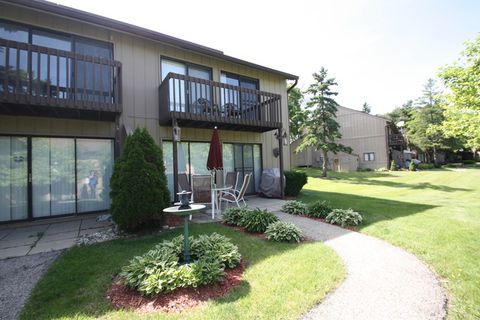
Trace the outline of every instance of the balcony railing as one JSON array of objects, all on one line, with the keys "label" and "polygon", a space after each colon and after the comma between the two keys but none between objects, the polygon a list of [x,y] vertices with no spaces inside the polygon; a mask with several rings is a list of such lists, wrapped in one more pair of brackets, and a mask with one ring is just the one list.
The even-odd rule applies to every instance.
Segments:
[{"label": "balcony railing", "polygon": [[389,145],[392,146],[401,146],[405,144],[405,142],[404,138],[402,134],[390,134],[389,137]]},{"label": "balcony railing", "polygon": [[173,73],[169,73],[163,81],[159,89],[160,101],[160,125],[170,125],[174,118],[181,126],[202,128],[210,128],[215,125],[222,129],[264,132],[282,127],[281,111],[281,95],[221,83]]},{"label": "balcony railing", "polygon": [[121,98],[121,62],[99,57],[88,56],[40,46],[0,39],[0,112],[6,113],[30,113],[42,115],[49,114],[56,114],[60,116],[64,113],[78,116],[98,114],[109,115],[120,113],[122,109]]}]

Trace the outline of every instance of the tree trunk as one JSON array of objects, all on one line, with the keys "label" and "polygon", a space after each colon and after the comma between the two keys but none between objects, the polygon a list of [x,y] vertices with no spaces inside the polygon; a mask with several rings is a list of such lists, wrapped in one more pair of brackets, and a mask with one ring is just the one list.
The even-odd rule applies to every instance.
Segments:
[{"label": "tree trunk", "polygon": [[434,164],[437,164],[437,156],[436,147],[433,147],[433,160]]},{"label": "tree trunk", "polygon": [[326,150],[322,150],[323,152],[323,164],[322,169],[323,167],[322,177],[327,177],[327,165],[328,161],[327,156],[328,151]]}]

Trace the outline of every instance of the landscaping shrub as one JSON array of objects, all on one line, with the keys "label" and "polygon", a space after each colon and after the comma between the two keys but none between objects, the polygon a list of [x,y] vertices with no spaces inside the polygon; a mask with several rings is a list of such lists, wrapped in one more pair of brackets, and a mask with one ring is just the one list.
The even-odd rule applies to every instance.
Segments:
[{"label": "landscaping shrub", "polygon": [[267,228],[265,232],[267,239],[279,242],[299,242],[303,240],[303,236],[299,228],[294,225],[295,224],[278,221],[270,224]]},{"label": "landscaping shrub", "polygon": [[463,160],[462,163],[466,165],[475,165],[476,163],[476,161],[474,160]]},{"label": "landscaping shrub", "polygon": [[317,200],[309,205],[308,208],[308,215],[312,217],[319,218],[326,218],[326,217],[333,209],[330,204],[326,201],[322,200]]},{"label": "landscaping shrub", "polygon": [[307,182],[307,177],[306,173],[302,172],[292,171],[286,171],[284,172],[285,178],[285,196],[290,196],[294,197],[298,195],[303,187]]},{"label": "landscaping shrub", "polygon": [[398,169],[397,163],[394,161],[396,160],[392,160],[390,166],[390,170],[393,171],[397,171]]},{"label": "landscaping shrub", "polygon": [[240,225],[246,229],[244,230],[251,232],[264,233],[270,224],[279,220],[278,217],[271,213],[266,210],[262,210],[258,208],[257,209],[248,211],[243,215]]},{"label": "landscaping shrub", "polygon": [[170,199],[163,160],[162,151],[157,145],[146,129],[141,129],[137,128],[132,135],[128,137],[123,151],[120,157],[115,163],[110,183],[111,190],[110,195],[112,201],[111,208],[111,212],[113,220],[123,230],[131,231],[139,229],[145,226],[157,215],[161,214],[162,210],[169,205]]},{"label": "landscaping shrub", "polygon": [[242,217],[248,210],[249,209],[243,208],[233,207],[228,209],[224,212],[222,216],[223,222],[229,225],[237,226],[241,224],[240,223]]},{"label": "landscaping shrub", "polygon": [[183,236],[179,236],[169,241],[164,241],[143,255],[135,257],[127,265],[123,267],[120,276],[127,287],[138,290],[143,295],[157,294],[163,292],[167,292],[184,287],[194,287],[219,281],[223,276],[225,268],[233,268],[239,264],[241,257],[236,246],[231,243],[229,239],[216,233],[209,235],[203,235],[196,237],[190,237],[192,262],[187,264],[180,264],[180,260],[183,254]]},{"label": "landscaping shrub", "polygon": [[414,163],[416,162],[410,161],[409,167],[409,171],[417,171],[417,169],[418,165],[416,164]]},{"label": "landscaping shrub", "polygon": [[300,201],[292,200],[293,201],[288,201],[282,206],[282,210],[283,212],[295,215],[305,215],[308,213],[308,209],[307,205]]},{"label": "landscaping shrub", "polygon": [[421,170],[428,170],[436,168],[435,164],[429,163],[421,163],[417,165],[417,168]]},{"label": "landscaping shrub", "polygon": [[341,227],[350,226],[354,226],[358,225],[362,222],[363,218],[362,217],[359,213],[354,211],[351,209],[333,209],[327,216],[325,220],[329,223],[337,225],[340,225]]},{"label": "landscaping shrub", "polygon": [[370,168],[357,168],[357,172],[370,172],[374,170]]}]

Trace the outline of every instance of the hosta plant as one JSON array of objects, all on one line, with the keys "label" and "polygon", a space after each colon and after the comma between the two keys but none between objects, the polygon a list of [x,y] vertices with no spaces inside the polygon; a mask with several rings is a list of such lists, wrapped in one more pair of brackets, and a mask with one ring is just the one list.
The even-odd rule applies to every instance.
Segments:
[{"label": "hosta plant", "polygon": [[241,224],[240,223],[241,219],[246,212],[250,210],[243,208],[233,207],[228,209],[224,212],[222,216],[223,222],[229,225],[237,226]]},{"label": "hosta plant", "polygon": [[308,215],[312,217],[319,218],[326,218],[326,217],[333,209],[327,201],[326,201],[319,200],[312,203],[308,206]]},{"label": "hosta plant", "polygon": [[121,270],[120,276],[123,282],[127,287],[138,290],[141,294],[149,295],[172,291],[178,288],[187,287],[194,287],[219,281],[223,276],[225,268],[233,268],[240,263],[241,257],[237,247],[227,238],[216,233],[209,235],[201,235],[197,237],[189,237],[191,245],[191,263],[181,263],[183,252],[183,236],[179,236],[169,241],[164,241],[143,255],[135,257]]},{"label": "hosta plant", "polygon": [[325,220],[329,223],[341,226],[341,227],[350,226],[354,226],[359,225],[362,221],[363,219],[361,215],[357,212],[351,209],[333,209],[327,216]]},{"label": "hosta plant", "polygon": [[271,213],[266,210],[262,210],[258,208],[256,209],[247,211],[242,217],[240,225],[246,229],[244,230],[251,232],[264,233],[270,224],[279,220],[278,217]]},{"label": "hosta plant", "polygon": [[293,224],[279,221],[273,223],[268,226],[265,233],[268,240],[271,240],[281,242],[299,242],[303,240],[303,236],[299,228]]},{"label": "hosta plant", "polygon": [[295,215],[304,215],[308,213],[308,209],[307,205],[300,201],[292,200],[293,201],[288,201],[282,206],[282,210],[286,213],[292,214]]}]

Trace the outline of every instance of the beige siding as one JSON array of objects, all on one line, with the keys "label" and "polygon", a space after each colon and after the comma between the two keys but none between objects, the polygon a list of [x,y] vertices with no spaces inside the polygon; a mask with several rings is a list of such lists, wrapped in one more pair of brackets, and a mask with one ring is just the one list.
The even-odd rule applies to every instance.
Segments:
[{"label": "beige siding", "polygon": [[[343,107],[339,107],[337,114],[337,121],[340,125],[340,131],[343,137],[336,141],[352,148],[353,151],[351,155],[340,153],[336,155],[332,154],[328,155],[330,168],[334,168],[340,171],[353,171],[359,168],[368,168],[372,169],[387,168],[388,162],[386,134],[385,126],[387,125],[386,119]],[[297,155],[294,151],[301,141],[297,141],[291,144],[291,152],[292,166],[309,166],[320,167],[322,164],[320,160],[322,153],[309,149]],[[364,161],[364,153],[374,152],[375,156],[375,161]]]},{"label": "beige siding", "polygon": [[[113,43],[114,47],[114,58],[123,64],[123,112],[119,123],[130,128],[147,127],[157,142],[171,138],[171,133],[169,129],[158,125],[159,111],[158,89],[160,84],[160,56],[166,56],[212,68],[214,81],[219,81],[221,72],[226,71],[258,79],[260,84],[260,90],[281,94],[282,98],[282,116],[284,129],[288,131],[288,116],[286,86],[286,81],[280,76],[185,50],[127,34],[50,14],[19,9],[3,3],[0,6],[0,18],[21,22],[42,27],[66,32]],[[246,142],[262,144],[263,164],[264,168],[279,167],[279,160],[273,156],[273,148],[278,147],[278,142],[273,135],[273,131],[261,134],[248,132],[222,131],[221,135],[224,142]],[[182,133],[182,139],[187,140],[209,141],[211,130],[183,128]],[[59,120],[53,125],[43,125],[42,134],[48,134],[56,131],[65,132],[82,132],[84,126],[79,124],[82,129],[67,128],[62,129],[62,121],[68,120]],[[105,132],[105,124],[85,122],[92,132]],[[284,146],[284,161],[285,169],[290,168],[289,146]],[[21,131],[29,125],[21,124],[16,130]],[[2,126],[0,132],[9,131]],[[28,120],[16,120],[27,124]]]}]

